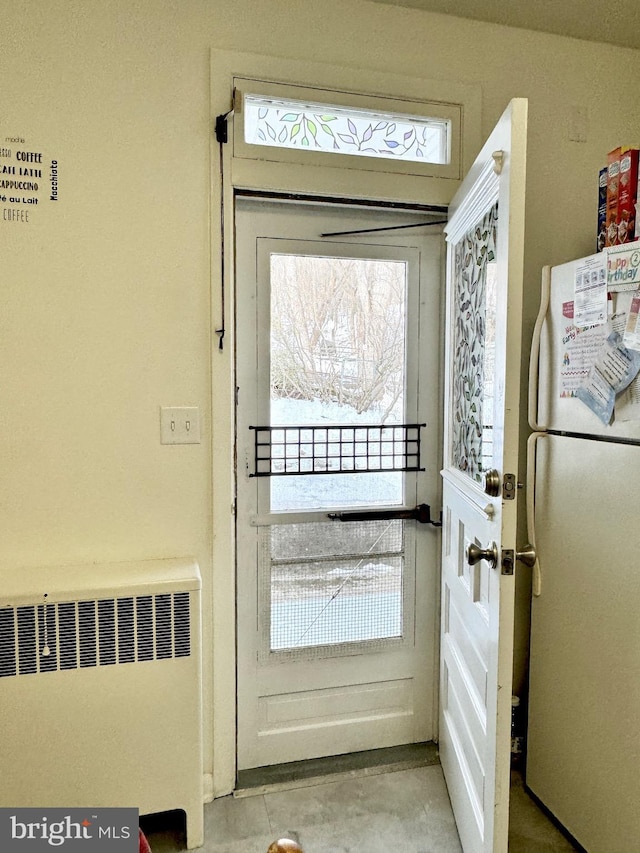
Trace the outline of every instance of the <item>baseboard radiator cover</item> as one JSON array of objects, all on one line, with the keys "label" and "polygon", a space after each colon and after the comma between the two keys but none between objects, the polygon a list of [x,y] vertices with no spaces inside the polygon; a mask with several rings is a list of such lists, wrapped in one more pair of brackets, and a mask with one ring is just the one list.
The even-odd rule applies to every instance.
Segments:
[{"label": "baseboard radiator cover", "polygon": [[201,580],[197,562],[189,558],[76,566],[47,567],[0,573],[0,727],[3,744],[3,771],[0,775],[0,807],[136,807],[144,814],[180,809],[185,812],[188,848],[203,844]]}]

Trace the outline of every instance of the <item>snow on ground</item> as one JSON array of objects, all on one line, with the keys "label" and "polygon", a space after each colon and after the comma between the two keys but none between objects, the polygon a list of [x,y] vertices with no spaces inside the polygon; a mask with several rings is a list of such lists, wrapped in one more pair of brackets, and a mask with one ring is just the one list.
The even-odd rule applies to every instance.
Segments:
[{"label": "snow on ground", "polygon": [[[402,597],[401,562],[394,566],[356,559],[349,566],[341,562],[334,569],[328,562],[325,580],[312,583],[312,574],[303,559],[294,571],[295,582],[290,590],[272,591],[271,612],[271,650],[367,641],[385,637],[402,636]],[[271,476],[271,511],[323,510],[328,511],[354,507],[398,506],[403,503],[403,472],[373,472],[352,474],[319,474]],[[272,401],[271,426],[315,426],[380,424],[383,416],[378,409],[358,414],[351,406],[316,401],[279,399]],[[380,577],[388,574],[396,578],[390,591]],[[365,585],[359,594],[354,594],[353,587],[356,581]],[[390,425],[402,421],[391,417],[385,421]],[[328,580],[333,590],[324,590]],[[344,582],[335,589],[335,581]]]},{"label": "snow on ground", "polygon": [[[403,501],[403,474],[399,472],[373,472],[353,474],[318,474],[277,476],[271,477],[271,511],[324,510],[343,509],[347,507],[402,505]],[[381,424],[382,412],[377,409],[359,413],[350,406],[313,400],[298,400],[281,398],[271,401],[271,426],[310,425],[315,426]],[[385,422],[389,425],[402,422],[391,415]]]}]

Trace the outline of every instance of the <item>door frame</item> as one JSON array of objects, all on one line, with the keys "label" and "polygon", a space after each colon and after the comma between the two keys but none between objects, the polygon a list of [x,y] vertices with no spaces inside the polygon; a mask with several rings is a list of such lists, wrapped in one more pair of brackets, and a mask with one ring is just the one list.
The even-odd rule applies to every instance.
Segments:
[{"label": "door frame", "polygon": [[[277,164],[258,161],[240,161],[233,156],[233,77],[240,76],[373,95],[384,93],[392,97],[431,98],[463,105],[462,173],[468,170],[480,145],[482,91],[479,85],[414,77],[367,68],[357,68],[212,49],[210,56],[211,125],[210,141],[211,329],[212,444],[211,448],[212,530],[212,586],[210,598],[205,598],[205,626],[210,623],[211,663],[204,673],[206,719],[212,723],[204,729],[205,755],[211,756],[212,774],[205,777],[205,800],[231,793],[236,785],[236,638],[235,615],[236,588],[235,521],[235,342],[233,332],[233,307],[235,292],[234,192],[238,190],[327,198],[359,204],[374,203],[413,208],[422,204],[448,205],[460,184],[460,180],[392,175],[371,164],[354,164],[353,170],[282,168]],[[228,143],[217,142],[214,130],[217,123],[227,128]]]},{"label": "door frame", "polygon": [[[372,205],[364,209],[346,204],[296,203],[237,193],[236,200],[238,256],[237,357],[238,385],[238,543],[238,694],[245,697],[246,708],[238,708],[239,753],[250,744],[263,755],[260,765],[304,758],[299,753],[285,758],[285,750],[312,749],[323,755],[436,739],[437,731],[440,544],[439,528],[413,522],[405,530],[404,629],[402,636],[357,647],[351,643],[281,656],[258,654],[260,641],[254,633],[257,592],[265,587],[246,572],[255,558],[257,528],[282,523],[327,522],[327,512],[341,507],[269,513],[270,477],[251,479],[253,444],[248,424],[268,423],[268,360],[265,349],[269,344],[266,324],[270,303],[267,285],[270,251],[353,258],[380,258],[408,264],[406,299],[406,410],[403,422],[428,423],[421,442],[422,470],[405,473],[405,493],[401,507],[427,503],[436,509],[441,503],[439,470],[441,466],[443,381],[441,372],[443,297],[445,250],[440,224],[444,213],[430,218],[417,211],[400,211]],[[355,702],[359,685],[368,684],[361,718],[337,713],[328,729],[328,716],[316,728],[304,710],[305,728],[298,730],[291,716],[284,731],[263,722],[260,737],[251,735],[262,722],[254,701],[279,702],[288,691],[286,674],[293,673],[292,692],[287,707],[293,709],[305,691],[332,689],[337,703],[342,690],[348,691],[348,706]],[[434,217],[438,229],[404,230],[413,223],[427,226]],[[397,690],[392,713],[385,690]],[[366,504],[353,504],[344,510],[367,510]],[[336,236],[318,239],[321,231],[340,232]],[[378,709],[371,699],[376,695],[384,697]],[[371,505],[370,510],[400,507],[393,503],[383,507]],[[354,230],[369,227],[372,233]],[[262,307],[262,318],[254,313]]]}]

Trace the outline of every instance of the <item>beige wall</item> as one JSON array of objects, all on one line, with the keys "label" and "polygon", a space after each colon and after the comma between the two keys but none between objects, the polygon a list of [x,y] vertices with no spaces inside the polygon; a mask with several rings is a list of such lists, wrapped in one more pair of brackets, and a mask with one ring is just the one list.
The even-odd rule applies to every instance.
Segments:
[{"label": "beige wall", "polygon": [[[537,305],[540,267],[593,251],[597,172],[608,149],[638,141],[639,74],[635,52],[353,0],[209,0],[26,0],[20,4],[2,0],[0,11],[0,140],[19,134],[60,161],[60,199],[26,224],[0,221],[0,427],[1,431],[0,569],[14,573],[22,566],[192,554],[199,560],[205,584],[205,644],[211,646],[213,508],[231,506],[227,472],[210,477],[211,445],[231,448],[231,436],[215,430],[218,399],[211,400],[212,371],[226,370],[226,360],[211,352],[209,165],[209,47],[254,52],[479,84],[482,89],[482,130],[487,133],[513,95],[530,98],[525,341],[529,336]],[[159,405],[200,405],[204,440],[196,446],[168,447],[159,445]],[[527,582],[520,584],[516,684],[522,686],[526,644]],[[207,771],[212,769],[212,655],[206,652]],[[568,141],[568,115],[575,107],[588,109],[587,142]]]}]

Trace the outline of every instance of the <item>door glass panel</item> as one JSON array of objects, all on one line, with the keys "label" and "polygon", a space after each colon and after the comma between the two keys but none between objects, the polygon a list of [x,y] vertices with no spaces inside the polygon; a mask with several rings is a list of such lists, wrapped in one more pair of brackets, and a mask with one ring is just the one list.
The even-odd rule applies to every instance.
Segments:
[{"label": "door glass panel", "polygon": [[346,154],[358,156],[396,159],[443,164],[450,162],[451,119],[403,115],[277,98],[246,93],[244,97],[244,139],[249,144]]},{"label": "door glass panel", "polygon": [[262,529],[262,561],[267,595],[270,599],[270,623],[268,647],[270,652],[403,638],[403,581],[405,524],[400,520],[387,521],[369,521],[357,524],[329,522],[278,525]]},{"label": "door glass panel", "polygon": [[454,291],[452,406],[452,465],[469,476],[473,481],[482,482],[483,472],[492,467],[493,432],[496,296],[496,249],[498,210],[496,204],[486,213],[481,222],[472,229],[454,247]]},{"label": "door glass panel", "polygon": [[[273,253],[270,257],[271,312],[270,321],[270,426],[339,425],[401,424],[404,420],[405,400],[406,316],[407,265],[404,261]],[[272,477],[270,487],[271,511],[280,512],[358,506],[401,505],[404,501],[404,478],[402,472],[382,471],[374,473],[332,474]],[[301,458],[301,471],[306,468]]]}]

